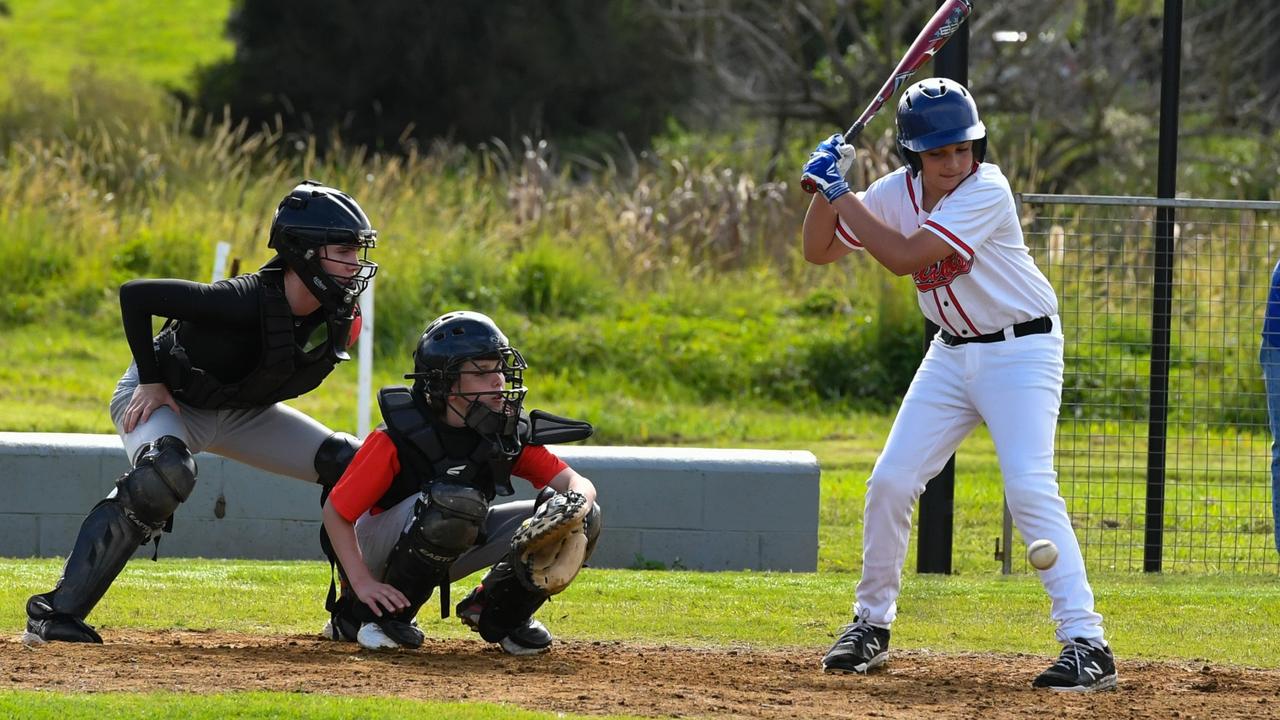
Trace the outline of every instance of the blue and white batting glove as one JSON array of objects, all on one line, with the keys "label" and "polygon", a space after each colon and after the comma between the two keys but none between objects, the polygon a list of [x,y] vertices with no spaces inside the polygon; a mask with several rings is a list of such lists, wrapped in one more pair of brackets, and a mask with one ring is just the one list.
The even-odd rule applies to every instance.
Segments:
[{"label": "blue and white batting glove", "polygon": [[850,187],[845,179],[845,175],[852,166],[856,154],[853,146],[845,143],[841,133],[836,133],[820,143],[810,155],[804,167],[802,178],[813,182],[830,202],[851,191]]}]

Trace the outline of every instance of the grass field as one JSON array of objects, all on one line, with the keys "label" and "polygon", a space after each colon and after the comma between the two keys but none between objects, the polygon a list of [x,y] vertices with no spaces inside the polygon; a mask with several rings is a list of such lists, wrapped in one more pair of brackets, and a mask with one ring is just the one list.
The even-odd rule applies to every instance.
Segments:
[{"label": "grass field", "polygon": [[[856,575],[835,572],[807,573],[653,571],[591,569],[539,614],[558,635],[566,638],[702,645],[799,646],[821,650],[848,616]],[[121,629],[220,629],[255,634],[309,634],[318,632],[325,619],[323,602],[328,583],[328,565],[317,562],[287,562],[165,559],[133,562],[126,568],[92,618],[103,633]],[[1280,667],[1280,642],[1270,630],[1280,625],[1280,588],[1272,578],[1249,576],[1140,576],[1100,573],[1091,579],[1113,643],[1126,657],[1155,659],[1212,658],[1217,662],[1260,667]],[[923,576],[908,572],[894,633],[895,647],[952,652],[977,651],[1053,654],[1056,647],[1048,617],[1048,600],[1034,576]],[[60,569],[60,560],[0,560],[0,627],[21,628],[26,596],[51,586]],[[428,609],[418,618],[429,637],[464,638],[470,634],[456,619],[441,620]],[[453,596],[462,597],[479,575],[454,583]],[[1185,629],[1203,624],[1211,617],[1214,633],[1188,633]]]},{"label": "grass field", "polygon": [[[129,0],[6,0],[9,17],[0,16],[0,67],[5,67],[8,80],[18,75],[53,91],[66,91],[75,71],[86,71],[125,82],[141,82],[152,86],[190,89],[193,68],[230,56],[233,46],[222,30],[231,4],[230,0],[182,0],[137,2]],[[0,82],[0,97],[5,88]]]},{"label": "grass field", "polygon": [[[537,712],[489,703],[437,703],[391,698],[342,698],[279,693],[223,693],[202,695],[198,698],[180,693],[57,695],[32,692],[0,691],[0,714],[32,720],[61,720],[81,717],[102,720],[120,720],[140,718],[182,718],[192,720],[220,720],[224,718],[271,719],[283,717],[304,717],[316,720],[345,720],[351,718],[422,716],[447,720],[545,720],[585,716],[548,712]],[[609,715],[599,717],[605,720],[626,720],[637,716]]]}]

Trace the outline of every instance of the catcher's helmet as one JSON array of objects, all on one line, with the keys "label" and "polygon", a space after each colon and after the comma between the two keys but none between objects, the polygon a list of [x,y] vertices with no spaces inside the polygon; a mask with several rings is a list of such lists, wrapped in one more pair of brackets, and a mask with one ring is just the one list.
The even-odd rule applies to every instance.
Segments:
[{"label": "catcher's helmet", "polygon": [[[525,393],[522,374],[527,364],[492,319],[480,312],[456,311],[441,316],[430,323],[423,333],[413,355],[415,371],[404,376],[415,381],[414,388],[425,400],[429,408],[438,413],[447,412],[447,398],[454,394],[454,386],[463,374],[488,374],[495,371],[478,369],[468,361],[498,360],[497,370],[506,377],[503,390],[486,393],[468,393],[471,402],[463,418],[466,425],[486,435],[513,436]],[[500,395],[503,400],[502,411],[494,411],[480,401],[478,395]]]},{"label": "catcher's helmet", "polygon": [[919,173],[921,164],[918,153],[951,144],[972,141],[975,161],[982,162],[985,156],[986,132],[971,94],[960,84],[947,78],[932,78],[915,83],[904,92],[899,101],[896,114],[898,152],[915,175]]},{"label": "catcher's helmet", "polygon": [[[296,272],[310,291],[331,315],[350,316],[356,299],[366,288],[377,270],[377,265],[367,259],[367,250],[376,246],[377,232],[359,205],[348,194],[307,179],[295,187],[280,203],[273,218],[268,246],[278,253],[273,263],[281,261]],[[363,249],[364,253],[350,279],[334,277],[321,264],[322,248],[327,245],[347,245]]]}]

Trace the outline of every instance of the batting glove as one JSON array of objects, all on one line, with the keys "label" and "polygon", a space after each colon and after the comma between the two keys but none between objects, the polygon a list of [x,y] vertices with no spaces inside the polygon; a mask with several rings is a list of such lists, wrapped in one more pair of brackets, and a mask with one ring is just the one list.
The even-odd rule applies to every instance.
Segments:
[{"label": "batting glove", "polygon": [[851,169],[856,155],[854,146],[845,142],[842,134],[836,133],[818,144],[817,149],[839,155],[838,166],[841,175],[846,177]]},{"label": "batting glove", "polygon": [[820,143],[810,155],[804,167],[802,179],[812,181],[830,202],[851,191],[844,175],[851,168],[855,155],[854,147],[845,143],[842,134],[836,133]]}]

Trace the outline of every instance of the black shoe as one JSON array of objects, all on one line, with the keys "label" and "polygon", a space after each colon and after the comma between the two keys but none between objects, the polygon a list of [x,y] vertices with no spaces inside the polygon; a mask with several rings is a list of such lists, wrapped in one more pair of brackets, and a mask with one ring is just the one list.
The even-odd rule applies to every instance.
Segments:
[{"label": "black shoe", "polygon": [[400,619],[385,618],[374,621],[384,634],[402,647],[418,649],[424,643],[425,637],[423,632],[419,629],[414,621],[407,621]]},{"label": "black shoe", "polygon": [[21,640],[26,645],[32,647],[55,641],[68,642],[94,643],[101,644],[103,639],[93,628],[80,619],[66,615],[53,615],[39,619],[29,618],[26,629]]},{"label": "black shoe", "polygon": [[553,636],[541,622],[530,617],[525,623],[517,627],[500,640],[499,644],[506,653],[514,655],[531,655],[541,653],[548,650],[553,642]]},{"label": "black shoe", "polygon": [[[542,623],[532,618],[528,618],[497,641],[504,652],[514,655],[529,655],[541,653],[549,649],[554,639],[552,635]],[[480,620],[484,608],[483,585],[475,589],[455,607],[455,612],[462,621],[475,632],[480,632]]]},{"label": "black shoe", "polygon": [[888,629],[874,626],[858,618],[845,627],[840,636],[821,661],[825,672],[865,673],[887,661],[890,633]]},{"label": "black shoe", "polygon": [[1048,688],[1057,691],[1084,692],[1114,689],[1117,684],[1117,674],[1111,649],[1104,644],[1100,645],[1085,639],[1075,639],[1065,645],[1057,661],[1034,680],[1033,686]]}]

